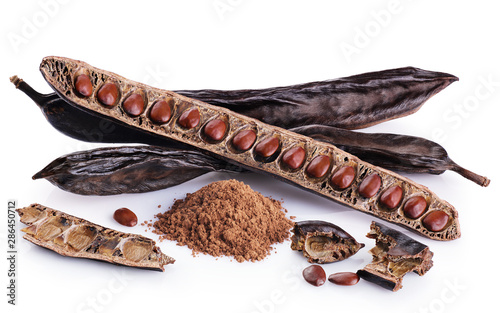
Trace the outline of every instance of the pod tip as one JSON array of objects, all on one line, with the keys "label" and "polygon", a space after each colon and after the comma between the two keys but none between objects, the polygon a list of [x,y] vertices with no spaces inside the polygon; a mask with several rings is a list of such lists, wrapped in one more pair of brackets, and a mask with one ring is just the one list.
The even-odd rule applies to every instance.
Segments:
[{"label": "pod tip", "polygon": [[10,82],[14,84],[16,88],[19,88],[19,86],[23,80],[16,75],[15,75],[11,77],[10,78]]}]

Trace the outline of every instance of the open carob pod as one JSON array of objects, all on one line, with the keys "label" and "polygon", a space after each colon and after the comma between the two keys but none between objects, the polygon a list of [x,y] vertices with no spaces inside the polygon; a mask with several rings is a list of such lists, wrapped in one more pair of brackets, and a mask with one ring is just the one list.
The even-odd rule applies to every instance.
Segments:
[{"label": "open carob pod", "polygon": [[352,236],[336,225],[325,221],[310,220],[312,221],[301,221],[294,224],[291,249],[301,251],[310,263],[329,263],[343,260],[357,253],[360,249],[364,247],[364,243],[358,243]]},{"label": "open carob pod", "polygon": [[434,253],[429,250],[429,247],[407,236],[400,232],[376,222],[372,222],[369,233],[366,236],[376,240],[376,246],[369,251],[373,256],[372,262],[357,272],[360,277],[389,290],[396,291],[402,288],[402,280],[405,274],[409,272],[414,272],[421,276],[425,274],[433,265],[432,257]]},{"label": "open carob pod", "polygon": [[[454,207],[427,188],[391,171],[370,164],[332,145],[270,125],[249,117],[168,91],[138,83],[113,73],[93,67],[83,62],[60,57],[45,57],[39,68],[48,83],[67,102],[101,118],[119,123],[139,133],[148,133],[168,141],[172,140],[255,172],[266,174],[366,213],[375,215],[385,220],[401,225],[430,238],[440,240],[452,240],[460,237],[458,214]],[[401,203],[414,196],[424,197],[426,204],[423,214],[416,218],[410,218],[404,214]],[[170,103],[172,115],[168,122],[160,123],[151,115],[157,104],[163,101]],[[82,96],[74,82],[82,72],[88,75],[94,91],[90,96]],[[254,138],[245,149],[240,149],[238,135],[244,131],[252,133]],[[143,98],[137,110],[125,105],[130,96]],[[391,199],[396,198],[395,206],[389,207],[381,197],[388,192]],[[425,224],[428,217],[437,214],[441,223]],[[350,185],[344,185],[345,177],[350,178]],[[340,179],[331,179],[340,173]],[[393,186],[397,192],[392,194]]]},{"label": "open carob pod", "polygon": [[164,271],[164,265],[175,263],[174,259],[162,253],[160,249],[153,240],[143,236],[129,233],[125,233],[104,227],[74,216],[37,204],[33,204],[27,207],[17,209],[21,222],[27,225],[22,231],[26,233],[23,238],[37,245],[51,250],[63,256],[92,259],[133,267],[151,270]]}]

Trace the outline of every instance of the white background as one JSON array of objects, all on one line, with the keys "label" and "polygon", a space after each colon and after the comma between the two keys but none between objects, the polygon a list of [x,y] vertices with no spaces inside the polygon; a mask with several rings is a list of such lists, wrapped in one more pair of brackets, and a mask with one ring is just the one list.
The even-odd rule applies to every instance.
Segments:
[{"label": "white background", "polygon": [[[0,301],[4,312],[32,312],[36,310],[59,312],[149,312],[153,311],[288,312],[308,311],[373,312],[467,312],[482,307],[498,308],[497,231],[500,217],[498,202],[499,187],[498,154],[500,75],[498,33],[500,21],[492,1],[306,1],[247,1],[243,0],[161,1],[71,1],[41,0],[3,2],[0,10],[2,27],[0,77],[2,120],[1,224]],[[20,207],[37,202],[121,231],[131,231],[158,239],[143,227],[128,228],[118,225],[111,217],[115,209],[125,206],[135,211],[141,221],[153,219],[154,214],[167,209],[173,201],[214,181],[231,178],[241,180],[265,195],[284,200],[284,207],[299,220],[318,219],[334,222],[367,246],[349,260],[323,266],[328,274],[343,271],[355,271],[371,261],[367,252],[375,243],[365,236],[374,218],[267,177],[254,174],[237,175],[209,174],[177,187],[151,193],[102,197],[74,195],[60,190],[46,181],[32,181],[30,176],[61,155],[99,146],[77,141],[60,134],[48,124],[34,103],[9,83],[9,76],[18,75],[40,92],[52,92],[38,71],[39,61],[49,54],[79,59],[134,80],[167,89],[216,89],[261,88],[336,78],[371,71],[407,66],[451,73],[461,78],[430,100],[415,114],[363,130],[411,134],[439,141],[458,164],[492,179],[490,187],[482,188],[452,172],[441,175],[409,175],[412,179],[427,186],[456,207],[460,214],[462,238],[452,242],[436,242],[411,233],[434,251],[434,267],[423,277],[410,273],[404,278],[403,289],[394,293],[364,281],[353,287],[341,287],[328,283],[318,288],[308,285],[301,277],[301,270],[309,265],[303,257],[289,248],[289,242],[276,246],[277,253],[258,263],[237,263],[229,258],[193,257],[189,249],[167,241],[159,244],[163,251],[178,260],[163,273],[114,266],[104,263],[62,257],[22,240],[18,241],[17,306],[7,305],[7,199],[17,199]]]}]

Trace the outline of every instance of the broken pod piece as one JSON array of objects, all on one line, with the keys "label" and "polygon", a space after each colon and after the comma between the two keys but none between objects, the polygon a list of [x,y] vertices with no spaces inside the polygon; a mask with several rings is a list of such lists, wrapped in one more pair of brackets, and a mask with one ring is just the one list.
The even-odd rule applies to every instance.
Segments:
[{"label": "broken pod piece", "polygon": [[296,222],[294,226],[291,246],[292,250],[303,251],[303,255],[307,258],[310,263],[329,263],[343,260],[355,254],[360,249],[365,246],[363,243],[359,243],[349,234],[339,227],[329,222],[312,220],[314,221],[304,221]]},{"label": "broken pod piece", "polygon": [[405,235],[400,232],[378,223],[372,222],[369,233],[366,236],[376,240],[376,246],[369,251],[373,256],[372,262],[357,272],[360,277],[389,290],[396,291],[402,288],[402,279],[405,274],[412,271],[421,276],[425,274],[433,265],[432,257],[434,253],[429,250],[429,247]]},{"label": "broken pod piece", "polygon": [[27,225],[22,231],[26,233],[23,238],[35,244],[53,251],[64,256],[93,259],[128,266],[159,271],[164,271],[163,265],[174,263],[174,259],[162,253],[160,249],[152,239],[139,235],[116,231],[38,204],[33,204],[27,207],[17,209],[21,222]]}]

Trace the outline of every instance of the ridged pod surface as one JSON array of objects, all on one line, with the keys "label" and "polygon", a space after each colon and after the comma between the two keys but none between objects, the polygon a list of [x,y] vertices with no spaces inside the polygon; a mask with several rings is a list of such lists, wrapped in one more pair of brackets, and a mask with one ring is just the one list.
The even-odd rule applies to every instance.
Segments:
[{"label": "ridged pod surface", "polygon": [[[44,77],[54,90],[67,101],[75,106],[83,108],[105,118],[122,123],[140,132],[146,132],[157,135],[163,138],[183,143],[252,170],[268,174],[366,213],[374,215],[391,222],[405,226],[430,238],[440,240],[451,240],[460,237],[460,231],[457,211],[447,202],[439,198],[427,188],[393,172],[372,165],[331,145],[279,128],[216,106],[182,96],[170,91],[163,90],[132,81],[113,73],[95,68],[83,62],[60,57],[45,57],[39,67]],[[340,191],[333,188],[329,183],[329,178],[338,166],[351,165],[356,169],[356,178],[349,188]],[[151,121],[148,116],[151,104],[159,100],[173,101],[172,118],[166,123],[160,125]],[[416,195],[424,196],[428,204],[425,214],[417,219],[408,219],[403,213],[401,207],[409,198]],[[380,193],[395,184],[403,188],[403,198],[400,205],[396,208],[389,210],[379,204]],[[283,152],[297,146],[302,147],[306,152],[305,162],[298,170],[287,170],[281,159]],[[244,152],[236,152],[230,139],[239,132],[246,129],[253,129],[257,137],[254,147]],[[123,100],[133,93],[140,93],[144,95],[146,108],[142,114],[135,117],[125,112],[122,106]],[[217,142],[207,141],[203,133],[204,125],[214,119],[222,120],[227,126],[227,130],[223,138]],[[312,177],[306,173],[306,168],[315,157],[324,155],[330,157],[330,166],[323,177]],[[375,172],[381,179],[380,189],[370,198],[363,197],[358,190],[364,179]],[[117,102],[112,105],[102,105],[96,95],[102,86],[110,83],[115,84],[119,90]],[[443,211],[449,218],[441,230],[427,230],[421,220],[434,211]],[[82,73],[87,73],[94,87],[92,96],[83,97],[75,92],[74,79]],[[185,111],[194,109],[200,113],[200,121],[195,126],[188,128],[179,125],[178,119]],[[255,151],[255,147],[271,138],[277,138],[280,144],[272,155],[263,156]]]}]

